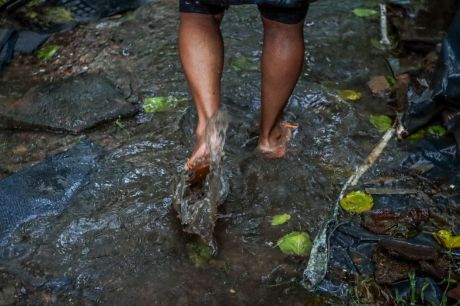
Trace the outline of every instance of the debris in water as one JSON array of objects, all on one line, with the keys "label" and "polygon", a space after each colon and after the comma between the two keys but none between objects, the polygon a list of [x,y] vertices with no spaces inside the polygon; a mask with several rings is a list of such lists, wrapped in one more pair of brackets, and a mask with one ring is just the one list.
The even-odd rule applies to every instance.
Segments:
[{"label": "debris in water", "polygon": [[444,246],[445,248],[450,249],[456,249],[460,248],[460,236],[454,236],[450,231],[446,230],[439,230],[438,232],[434,232],[433,235],[437,242]]},{"label": "debris in water", "polygon": [[355,16],[360,17],[370,17],[378,15],[378,13],[376,10],[367,8],[357,8],[352,11]]},{"label": "debris in water", "polygon": [[312,243],[310,237],[307,233],[303,232],[291,232],[278,240],[277,245],[283,253],[289,255],[308,256],[310,253],[312,247]]},{"label": "debris in water", "polygon": [[354,90],[350,90],[348,89],[346,90],[340,90],[339,93],[340,97],[348,101],[356,101],[361,99],[362,95],[360,92]]},{"label": "debris in water", "polygon": [[351,192],[347,194],[344,198],[340,200],[340,206],[346,211],[352,213],[358,214],[368,210],[372,209],[373,205],[373,197],[369,194],[365,192],[361,191],[354,191],[356,192]]},{"label": "debris in water", "polygon": [[370,115],[369,120],[372,125],[376,128],[378,129],[378,131],[382,133],[387,131],[388,130],[392,127],[392,120],[389,116],[385,115]]},{"label": "debris in water", "polygon": [[291,215],[289,214],[279,214],[281,215],[277,215],[273,216],[271,223],[272,227],[273,226],[281,225],[287,222],[291,219]]}]

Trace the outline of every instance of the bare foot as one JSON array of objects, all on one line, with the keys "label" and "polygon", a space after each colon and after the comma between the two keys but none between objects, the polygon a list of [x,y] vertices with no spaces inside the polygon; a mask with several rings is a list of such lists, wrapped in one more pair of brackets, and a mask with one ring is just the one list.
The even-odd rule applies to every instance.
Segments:
[{"label": "bare foot", "polygon": [[257,148],[259,152],[263,154],[264,157],[271,159],[275,159],[284,157],[286,155],[287,145],[291,138],[292,134],[292,130],[298,127],[297,125],[284,122],[282,122],[273,130],[267,139],[260,138],[259,143]]},{"label": "bare foot", "polygon": [[202,164],[209,163],[209,153],[204,137],[197,137],[197,140],[194,147],[192,155],[187,161],[185,165],[185,170],[190,170],[194,169],[197,165]]}]

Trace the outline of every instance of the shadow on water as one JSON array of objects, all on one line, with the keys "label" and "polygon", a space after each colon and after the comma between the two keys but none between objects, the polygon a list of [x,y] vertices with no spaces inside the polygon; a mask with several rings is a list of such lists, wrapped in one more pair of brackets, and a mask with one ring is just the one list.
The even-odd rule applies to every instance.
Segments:
[{"label": "shadow on water", "polygon": [[[106,153],[84,187],[73,198],[63,214],[32,219],[18,228],[2,251],[0,281],[2,303],[39,304],[54,302],[60,304],[215,305],[292,305],[297,302],[312,305],[326,303],[323,298],[307,294],[297,283],[305,261],[284,256],[274,245],[281,236],[292,231],[307,231],[313,236],[327,216],[341,185],[377,142],[380,135],[369,127],[368,113],[384,112],[385,104],[365,93],[361,102],[353,104],[344,101],[335,94],[336,89],[352,87],[362,91],[370,75],[385,71],[384,63],[370,43],[370,39],[378,36],[378,23],[352,16],[351,9],[364,5],[365,1],[348,0],[342,1],[323,0],[312,4],[306,27],[306,60],[303,74],[287,108],[286,119],[300,125],[291,142],[287,157],[280,160],[268,161],[255,154],[258,114],[260,107],[260,77],[258,72],[235,71],[229,64],[231,57],[242,55],[257,61],[261,53],[261,22],[256,8],[248,6],[231,8],[223,22],[223,33],[226,44],[226,66],[223,79],[223,102],[230,116],[223,167],[227,172],[230,192],[220,211],[222,215],[214,232],[219,248],[218,256],[212,257],[190,236],[184,233],[172,208],[174,188],[193,145],[193,134],[196,118],[195,111],[190,107],[159,113],[141,114],[119,126],[111,123],[89,131],[83,136],[21,131],[0,131],[1,173],[4,177],[27,167],[86,138],[104,147]],[[138,97],[161,96],[186,96],[188,90],[176,55],[177,9],[174,0],[149,4],[119,20],[90,24],[77,30],[83,41],[98,41],[99,37],[110,37],[111,44],[94,44],[93,61],[87,64],[87,71],[103,73],[123,90],[129,83]],[[3,77],[2,83],[9,82],[16,92],[31,85],[22,82],[30,72],[47,79],[58,70],[53,63],[40,75],[41,64],[33,62],[23,66],[13,64]],[[271,216],[287,212],[293,217],[287,224],[276,228],[270,225]],[[392,150],[398,154],[398,145],[392,144]],[[76,47],[72,52],[79,54],[84,51]]]}]

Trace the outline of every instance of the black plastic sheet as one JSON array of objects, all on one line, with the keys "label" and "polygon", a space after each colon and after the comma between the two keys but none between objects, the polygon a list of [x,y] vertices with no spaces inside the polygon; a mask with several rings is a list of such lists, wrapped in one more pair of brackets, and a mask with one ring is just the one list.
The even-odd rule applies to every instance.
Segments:
[{"label": "black plastic sheet", "polygon": [[65,207],[70,203],[73,197],[85,183],[91,172],[97,168],[97,162],[102,152],[101,148],[90,142],[82,142],[66,152],[53,156],[46,160],[32,167],[8,177],[0,180],[0,243],[10,235],[18,225],[22,223],[37,217],[47,215],[56,215],[62,212]]}]

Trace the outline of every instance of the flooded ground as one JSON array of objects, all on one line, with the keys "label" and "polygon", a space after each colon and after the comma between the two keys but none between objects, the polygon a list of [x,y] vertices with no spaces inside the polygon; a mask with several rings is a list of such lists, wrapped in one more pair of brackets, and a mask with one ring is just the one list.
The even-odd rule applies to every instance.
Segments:
[{"label": "flooded ground", "polygon": [[[196,116],[191,105],[160,113],[141,113],[133,118],[110,122],[77,136],[49,132],[0,130],[0,174],[4,177],[26,168],[85,139],[89,139],[102,147],[104,154],[88,181],[76,194],[61,215],[36,218],[20,226],[13,235],[1,244],[0,264],[1,304],[36,305],[51,303],[62,305],[128,305],[278,305],[343,303],[336,300],[307,293],[297,282],[306,260],[285,257],[274,245],[280,237],[292,231],[306,231],[314,237],[320,225],[328,216],[343,183],[379,140],[381,135],[368,121],[368,115],[387,112],[385,101],[371,96],[365,87],[370,75],[388,75],[382,52],[372,46],[371,38],[379,38],[379,21],[352,16],[351,10],[371,3],[364,0],[322,0],[311,5],[305,28],[306,53],[304,71],[287,109],[286,118],[300,126],[293,138],[286,158],[269,162],[255,153],[260,97],[260,77],[258,72],[235,71],[229,64],[234,57],[243,56],[257,60],[261,53],[262,28],[257,9],[251,6],[231,7],[222,24],[226,48],[226,66],[224,71],[222,102],[231,117],[225,150],[224,167],[229,176],[230,193],[222,208],[216,231],[218,255],[209,260],[201,252],[195,239],[182,232],[177,218],[171,207],[173,190],[193,145],[193,132]],[[64,45],[58,58],[45,64],[33,58],[17,58],[2,76],[0,99],[16,99],[28,88],[44,80],[53,80],[84,71],[105,74],[134,104],[146,97],[163,96],[189,97],[177,54],[177,5],[175,1],[157,1],[121,17],[81,26],[70,32],[54,35],[52,42]],[[407,144],[393,140],[381,163],[388,164],[406,154]],[[346,102],[336,94],[336,90],[349,88],[364,92],[360,102]],[[290,213],[292,220],[284,227],[271,227],[270,222],[272,215]],[[450,179],[458,182],[458,173]]]}]

